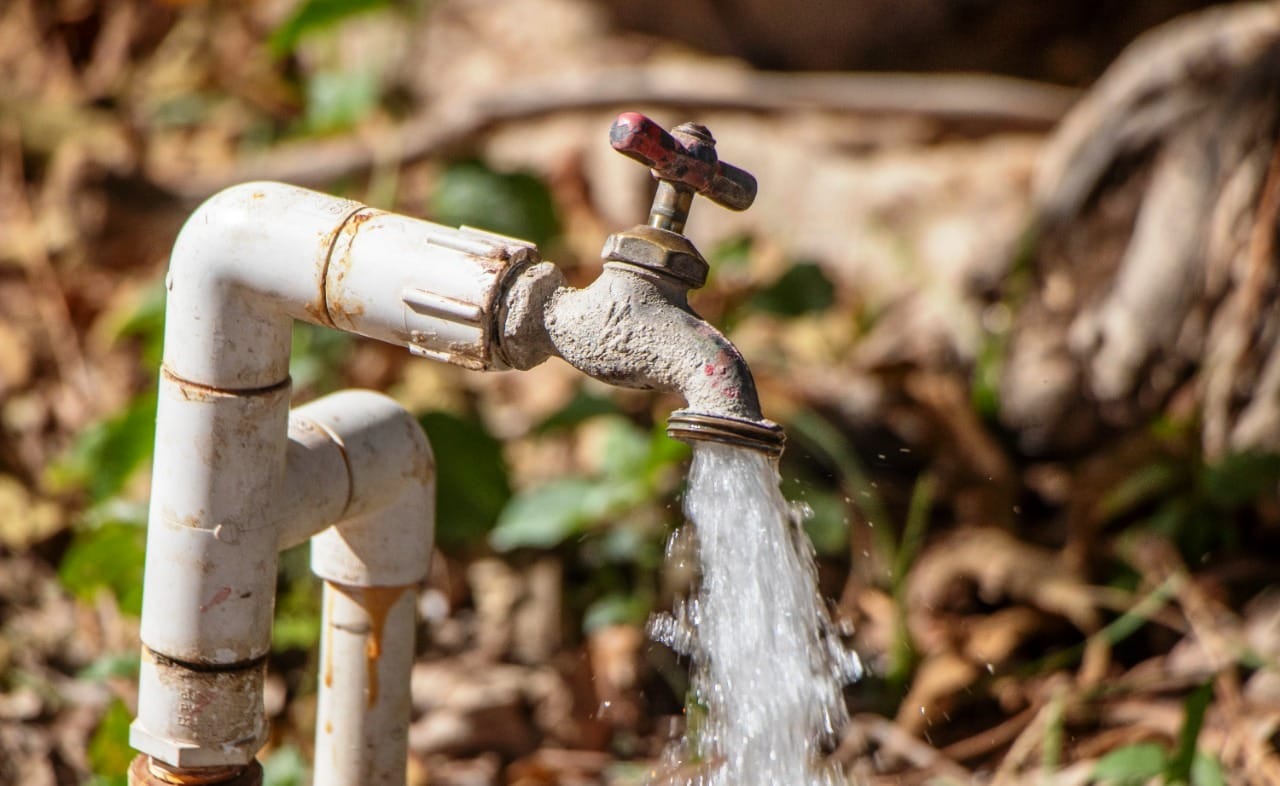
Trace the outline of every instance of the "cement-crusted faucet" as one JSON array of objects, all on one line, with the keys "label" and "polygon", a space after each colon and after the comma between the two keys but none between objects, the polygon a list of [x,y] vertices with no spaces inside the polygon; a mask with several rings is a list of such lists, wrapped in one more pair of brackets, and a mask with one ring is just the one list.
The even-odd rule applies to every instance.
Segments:
[{"label": "cement-crusted faucet", "polygon": [[713,137],[705,127],[687,122],[668,132],[638,113],[624,113],[614,122],[609,136],[614,149],[650,167],[658,183],[648,222],[608,237],[603,247],[604,272],[584,290],[567,287],[560,271],[548,262],[529,267],[513,284],[508,297],[499,351],[512,368],[528,368],[555,354],[592,377],[615,385],[680,393],[688,406],[672,415],[668,432],[678,439],[722,441],[778,455],[784,442],[781,428],[763,418],[750,370],[735,346],[689,307],[686,293],[705,284],[709,264],[682,233],[695,192],[733,210],[745,210],[754,200],[758,185],[751,174],[718,160]]},{"label": "cement-crusted faucet", "polygon": [[314,786],[398,786],[404,783],[416,588],[426,575],[432,544],[435,472],[431,449],[415,418],[385,396],[348,390],[290,411],[289,353],[295,319],[404,346],[411,354],[479,370],[532,367],[553,354],[606,383],[681,393],[689,406],[671,416],[668,432],[681,439],[722,441],[777,455],[782,448],[782,429],[763,418],[750,372],[735,347],[687,306],[687,291],[705,282],[707,263],[681,232],[695,191],[736,210],[750,205],[756,189],[752,176],[716,160],[709,132],[687,124],[668,134],[640,115],[623,114],[611,131],[614,148],[650,166],[660,181],[649,223],[614,235],[604,244],[605,270],[591,286],[573,290],[530,243],[469,228],[450,228],[280,183],[248,183],[219,192],[191,214],[175,243],[168,271],[164,360],[160,378],[143,597],[138,709],[129,740],[140,753],[128,772],[132,786],[259,786],[263,774],[254,757],[268,738],[263,696],[280,550],[311,539],[312,571],[325,582]]}]

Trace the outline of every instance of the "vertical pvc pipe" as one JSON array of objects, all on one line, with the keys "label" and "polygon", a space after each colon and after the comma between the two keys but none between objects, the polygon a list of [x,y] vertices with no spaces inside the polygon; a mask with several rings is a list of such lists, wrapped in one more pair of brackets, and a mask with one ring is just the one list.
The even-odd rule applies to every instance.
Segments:
[{"label": "vertical pvc pipe", "polygon": [[324,431],[342,449],[350,474],[350,494],[343,520],[312,538],[312,570],[325,581],[314,786],[397,785],[404,784],[410,711],[409,683],[414,651],[416,587],[426,577],[434,531],[434,459],[424,433],[414,418],[389,398],[373,393],[350,390],[312,403],[294,417]]},{"label": "vertical pvc pipe", "polygon": [[324,616],[313,786],[400,786],[405,783],[410,702],[409,681],[413,662],[416,588],[412,586],[378,587],[354,587],[326,581],[324,585]]}]

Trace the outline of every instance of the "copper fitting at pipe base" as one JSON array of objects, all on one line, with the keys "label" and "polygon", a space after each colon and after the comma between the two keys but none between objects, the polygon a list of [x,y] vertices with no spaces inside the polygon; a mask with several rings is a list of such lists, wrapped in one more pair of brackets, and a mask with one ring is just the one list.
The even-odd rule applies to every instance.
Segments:
[{"label": "copper fitting at pipe base", "polygon": [[255,760],[248,765],[193,768],[173,768],[143,753],[134,758],[129,768],[127,781],[130,786],[262,786],[263,772],[261,764]]},{"label": "copper fitting at pipe base", "polygon": [[769,421],[753,421],[725,416],[678,410],[668,420],[667,433],[670,437],[684,442],[709,441],[733,445],[759,451],[775,459],[782,454],[785,444],[785,433],[781,427]]}]

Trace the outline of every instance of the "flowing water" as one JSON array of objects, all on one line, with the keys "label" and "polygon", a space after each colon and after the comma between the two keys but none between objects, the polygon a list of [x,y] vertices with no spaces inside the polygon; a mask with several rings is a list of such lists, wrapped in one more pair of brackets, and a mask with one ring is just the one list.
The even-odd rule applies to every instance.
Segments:
[{"label": "flowing water", "polygon": [[695,786],[829,786],[844,782],[837,769],[823,763],[822,754],[846,718],[841,688],[861,675],[861,664],[834,633],[824,602],[817,594],[812,549],[801,527],[802,516],[781,496],[776,468],[763,453],[702,441],[695,444],[685,508],[696,535],[701,579],[697,594],[651,622],[650,635],[693,659],[693,697],[684,740],[668,752],[668,762],[679,774],[665,774],[663,782]]}]

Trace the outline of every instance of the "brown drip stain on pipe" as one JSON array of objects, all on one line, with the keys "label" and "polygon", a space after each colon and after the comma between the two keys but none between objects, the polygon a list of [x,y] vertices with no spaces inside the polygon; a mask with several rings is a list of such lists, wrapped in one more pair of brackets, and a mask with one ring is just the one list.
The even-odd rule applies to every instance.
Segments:
[{"label": "brown drip stain on pipe", "polygon": [[391,587],[369,587],[362,590],[364,608],[370,620],[370,628],[366,642],[367,692],[367,705],[372,708],[377,700],[379,692],[378,663],[382,650],[382,639],[387,618],[392,607],[409,587],[403,585]]},{"label": "brown drip stain on pipe", "polygon": [[[332,687],[333,683],[333,624],[324,624],[324,646],[323,683],[326,688]],[[334,598],[332,594],[326,593],[326,603],[327,607],[324,612],[325,620],[332,620]]]}]

